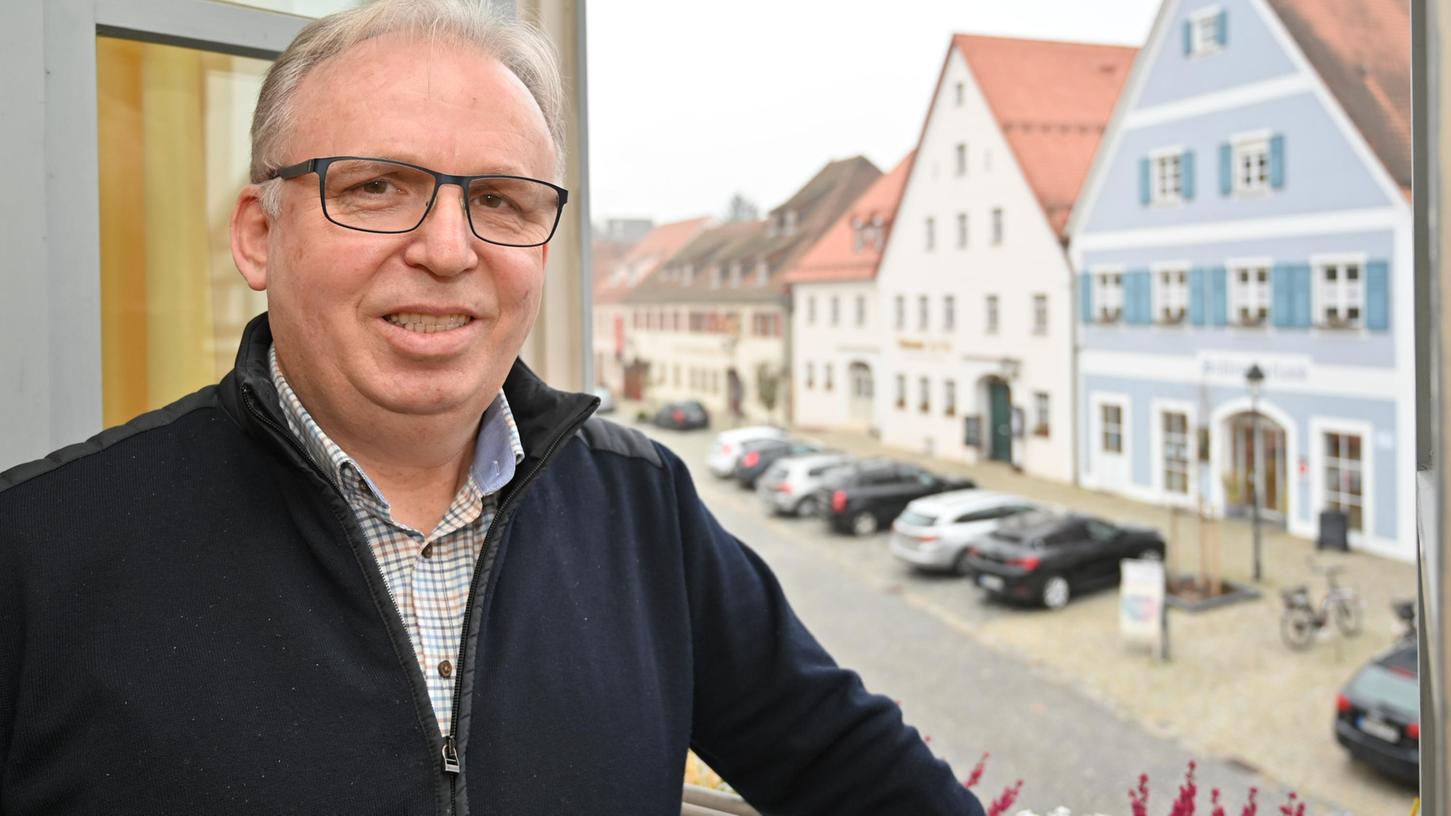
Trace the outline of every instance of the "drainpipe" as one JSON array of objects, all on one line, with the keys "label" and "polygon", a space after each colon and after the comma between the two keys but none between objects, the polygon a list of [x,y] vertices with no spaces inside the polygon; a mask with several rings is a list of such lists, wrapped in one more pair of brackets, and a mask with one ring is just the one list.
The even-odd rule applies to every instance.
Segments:
[{"label": "drainpipe", "polygon": [[1081,309],[1078,299],[1077,270],[1072,257],[1068,250],[1068,238],[1060,238],[1069,272],[1067,283],[1070,308],[1069,324],[1070,328],[1069,340],[1070,346],[1069,375],[1070,391],[1070,427],[1071,484],[1076,487],[1080,486],[1080,446],[1086,443],[1080,432],[1079,387],[1079,357],[1080,353],[1079,320]]}]

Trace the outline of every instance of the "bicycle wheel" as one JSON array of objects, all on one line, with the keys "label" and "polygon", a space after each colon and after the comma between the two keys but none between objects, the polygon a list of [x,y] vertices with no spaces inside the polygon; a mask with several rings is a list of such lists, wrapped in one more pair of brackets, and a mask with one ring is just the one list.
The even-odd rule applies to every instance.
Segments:
[{"label": "bicycle wheel", "polygon": [[1292,607],[1285,610],[1282,616],[1281,625],[1281,633],[1283,641],[1291,650],[1302,651],[1308,648],[1313,641],[1316,628],[1313,611],[1301,607]]},{"label": "bicycle wheel", "polygon": [[1339,598],[1332,613],[1337,627],[1345,636],[1355,636],[1362,630],[1363,616],[1358,600],[1349,598]]}]

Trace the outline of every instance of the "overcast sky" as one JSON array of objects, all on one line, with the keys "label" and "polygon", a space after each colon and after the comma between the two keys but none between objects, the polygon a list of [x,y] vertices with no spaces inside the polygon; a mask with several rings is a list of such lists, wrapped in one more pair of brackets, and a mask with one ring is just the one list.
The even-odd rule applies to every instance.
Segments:
[{"label": "overcast sky", "polygon": [[647,217],[660,223],[699,215],[722,215],[733,192],[739,191],[765,211],[783,202],[829,160],[862,153],[885,172],[914,147],[952,32],[1142,45],[1158,7],[1158,0],[871,0],[743,0],[710,4],[686,0],[612,0],[590,4],[587,25],[591,209],[596,224],[610,217]]}]

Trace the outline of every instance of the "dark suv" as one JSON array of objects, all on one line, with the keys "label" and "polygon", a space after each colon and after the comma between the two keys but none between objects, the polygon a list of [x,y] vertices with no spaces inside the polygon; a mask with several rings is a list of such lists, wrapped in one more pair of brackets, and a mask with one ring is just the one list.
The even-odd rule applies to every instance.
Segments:
[{"label": "dark suv", "polygon": [[888,525],[915,499],[945,491],[972,488],[976,486],[971,480],[938,475],[912,464],[886,460],[867,460],[842,468],[817,493],[818,504],[830,528],[837,532],[868,535]]}]

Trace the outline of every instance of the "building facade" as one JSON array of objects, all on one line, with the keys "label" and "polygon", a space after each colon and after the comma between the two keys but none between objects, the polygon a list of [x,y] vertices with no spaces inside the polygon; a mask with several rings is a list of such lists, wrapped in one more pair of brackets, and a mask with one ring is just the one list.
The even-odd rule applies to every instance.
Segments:
[{"label": "building facade", "polygon": [[[1129,82],[1071,228],[1072,255],[1078,279],[1080,477],[1085,484],[1155,502],[1205,506],[1213,514],[1258,514],[1302,536],[1316,536],[1325,509],[1346,513],[1352,546],[1405,559],[1414,558],[1414,399],[1408,8],[1395,0],[1168,0]],[[1246,377],[1252,367],[1264,375],[1257,387]]]}]

